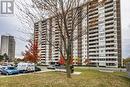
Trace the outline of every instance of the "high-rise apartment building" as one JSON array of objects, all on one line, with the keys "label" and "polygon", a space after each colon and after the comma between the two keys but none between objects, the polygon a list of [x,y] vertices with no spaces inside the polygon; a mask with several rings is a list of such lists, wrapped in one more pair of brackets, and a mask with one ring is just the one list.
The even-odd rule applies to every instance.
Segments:
[{"label": "high-rise apartment building", "polygon": [[[103,5],[97,5],[97,3],[95,2],[91,3],[93,4],[88,5],[88,38],[88,56],[90,60],[91,60],[94,65],[96,64],[100,66],[113,66],[118,67],[116,66],[121,66],[121,34],[120,11],[120,0],[107,0],[107,2]],[[93,23],[93,20],[97,21]]]},{"label": "high-rise apartment building", "polygon": [[1,54],[4,55],[6,53],[9,59],[9,60],[13,60],[15,57],[15,40],[13,36],[8,36],[2,35],[1,38]]},{"label": "high-rise apartment building", "polygon": [[[82,36],[77,39],[73,41],[73,58],[79,58],[80,60],[80,64],[84,65],[86,63],[84,62],[87,58],[89,60],[89,64],[93,66],[113,67],[117,67],[121,66],[122,57],[121,44],[121,27],[120,4],[120,0],[106,0],[103,4],[98,4],[99,0],[92,0],[77,8],[79,13],[77,18],[79,22],[79,23],[76,30],[74,31],[74,35]],[[45,20],[40,21],[36,23],[35,22],[35,27],[34,34],[35,34],[34,38],[38,40],[39,44],[39,48],[41,49],[40,56],[41,54],[41,63],[47,65],[51,62],[55,62],[56,63],[58,62],[60,57],[60,53],[57,49],[50,45],[50,43],[54,43],[58,46],[61,42],[60,39],[59,30],[58,32],[56,28],[59,26],[57,26],[55,18],[52,18],[52,17]],[[80,21],[83,10],[87,12],[87,18],[86,16],[85,20]],[[72,15],[68,16],[70,19],[70,24],[71,22],[71,16]],[[74,60],[75,61],[74,64],[79,64]],[[68,25],[69,27],[69,23],[68,21]],[[85,27],[83,26],[87,26],[87,28]],[[56,27],[51,27],[54,26]]]}]

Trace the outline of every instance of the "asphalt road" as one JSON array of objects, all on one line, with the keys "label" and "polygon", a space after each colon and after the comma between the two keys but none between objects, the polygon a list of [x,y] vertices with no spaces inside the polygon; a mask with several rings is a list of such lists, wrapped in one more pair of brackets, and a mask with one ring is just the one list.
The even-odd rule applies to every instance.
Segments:
[{"label": "asphalt road", "polygon": [[[86,66],[80,67],[76,66],[73,68],[78,68],[89,69],[102,70],[110,71],[121,72],[126,72],[127,71],[126,68],[112,68],[100,67],[84,67]],[[42,71],[44,71],[48,70],[46,66],[39,66],[37,67],[41,68]]]}]

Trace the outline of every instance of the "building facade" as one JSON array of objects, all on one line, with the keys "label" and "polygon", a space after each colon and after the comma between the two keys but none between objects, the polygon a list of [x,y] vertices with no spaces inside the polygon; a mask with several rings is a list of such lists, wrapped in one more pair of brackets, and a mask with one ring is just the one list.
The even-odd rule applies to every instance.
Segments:
[{"label": "building facade", "polygon": [[[86,65],[86,60],[89,60],[89,65],[95,66],[110,67],[120,67],[121,65],[122,60],[121,41],[121,27],[120,4],[120,0],[105,0],[105,2],[99,4],[98,2],[101,0],[92,0],[94,1],[90,1],[80,7],[78,7],[78,15],[77,20],[79,23],[75,31],[74,32],[74,37],[75,35],[82,36],[77,39],[73,41],[73,52],[74,64],[78,65],[79,64]],[[40,53],[41,57],[41,63],[45,64],[46,65],[50,64],[50,62],[54,62],[56,63],[58,62],[60,57],[60,53],[58,49],[55,47],[51,46],[51,43],[53,43],[58,46],[61,43],[59,31],[57,31],[57,24],[55,18],[48,18],[48,19],[40,21],[36,23],[35,24],[34,35],[34,39],[37,39],[39,43],[39,49],[41,49]],[[88,12],[87,13],[87,16],[81,22],[81,16],[83,12],[84,11]],[[71,16],[70,14],[69,18],[68,27],[71,22]],[[51,27],[54,26],[56,27]]]},{"label": "building facade", "polygon": [[1,38],[1,53],[2,55],[7,54],[8,57],[10,61],[14,59],[15,57],[15,40],[13,36],[8,36],[2,35]]}]

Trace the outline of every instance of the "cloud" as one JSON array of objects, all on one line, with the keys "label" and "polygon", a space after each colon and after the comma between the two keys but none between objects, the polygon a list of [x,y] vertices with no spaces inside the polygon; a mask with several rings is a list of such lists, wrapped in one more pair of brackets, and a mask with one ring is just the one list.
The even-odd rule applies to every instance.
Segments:
[{"label": "cloud", "polygon": [[130,10],[130,4],[129,6],[130,0],[120,0],[121,2],[121,18],[122,32],[122,54],[125,59],[126,57],[130,56],[130,19],[129,21],[130,17],[130,14],[129,16]]},{"label": "cloud", "polygon": [[[24,35],[23,34],[23,33],[17,31],[19,27],[19,25],[20,25],[14,15],[13,17],[9,18],[11,17],[0,17],[0,35],[14,35],[12,36],[17,37],[26,36]],[[25,44],[27,43],[20,40],[17,38],[15,38],[16,42],[16,56],[20,56],[21,55],[21,51],[24,51],[25,49]]]}]

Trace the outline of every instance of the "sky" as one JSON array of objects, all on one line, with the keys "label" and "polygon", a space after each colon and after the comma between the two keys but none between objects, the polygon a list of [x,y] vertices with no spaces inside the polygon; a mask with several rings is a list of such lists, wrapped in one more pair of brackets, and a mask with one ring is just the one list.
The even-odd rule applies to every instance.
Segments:
[{"label": "sky", "polygon": [[21,51],[24,51],[25,49],[25,45],[28,43],[26,42],[25,42],[20,39],[18,39],[22,37],[22,39],[25,35],[23,33],[19,32],[19,26],[20,26],[18,21],[16,17],[12,16],[10,17],[0,17],[0,36],[3,35],[11,35],[15,37],[16,47],[16,56],[21,56]]},{"label": "sky", "polygon": [[[28,43],[18,39],[22,37],[23,38],[24,38],[27,36],[21,32],[19,32],[19,30],[20,26],[21,28],[20,23],[18,19],[15,15],[7,16],[1,16],[0,14],[0,35],[13,35],[15,37],[16,43],[16,56],[21,56],[21,52],[25,50],[25,45]],[[121,0],[121,20],[122,24],[121,22],[122,30],[122,54],[123,58],[130,57],[130,34],[129,36],[130,32],[130,0]]]}]

